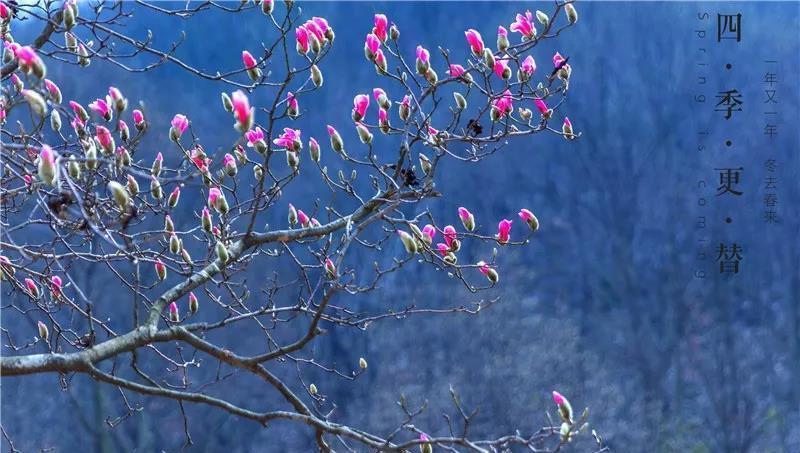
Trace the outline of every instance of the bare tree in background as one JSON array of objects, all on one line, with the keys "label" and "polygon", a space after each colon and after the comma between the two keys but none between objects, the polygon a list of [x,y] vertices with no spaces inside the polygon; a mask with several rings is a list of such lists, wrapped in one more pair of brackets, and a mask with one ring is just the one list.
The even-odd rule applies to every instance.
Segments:
[{"label": "bare tree in background", "polygon": [[[587,412],[574,413],[565,397],[553,391],[559,420],[486,439],[471,438],[469,427],[477,413],[463,406],[456,390],[450,390],[459,419],[447,418],[449,436],[434,437],[414,420],[425,408],[398,402],[404,422],[379,434],[337,423],[334,408],[321,386],[305,378],[309,367],[349,381],[369,372],[366,358],[344,371],[309,350],[326,329],[365,329],[378,321],[453,313],[474,314],[498,301],[481,295],[501,281],[503,251],[527,244],[539,222],[525,207],[503,219],[478,219],[465,207],[443,220],[418,207],[421,201],[444,196],[436,187],[441,162],[451,159],[471,164],[501,153],[510,140],[530,140],[537,133],[559,134],[569,141],[580,137],[560,110],[567,94],[572,67],[559,53],[539,68],[530,51],[578,22],[571,2],[554,2],[552,12],[520,13],[510,26],[498,29],[496,51],[489,48],[475,29],[464,32],[471,56],[467,61],[452,61],[447,50],[417,47],[415,59],[399,52],[400,29],[381,14],[367,27],[362,66],[376,69],[374,92],[355,95],[354,104],[313,131],[329,135],[320,141],[291,125],[314,101],[314,92],[324,88],[325,61],[334,43],[334,28],[322,17],[307,17],[291,0],[276,6],[272,1],[229,3],[98,2],[85,4],[72,0],[31,5],[0,3],[4,44],[2,115],[2,200],[3,354],[0,371],[6,377],[58,372],[64,386],[77,373],[118,388],[129,414],[137,410],[133,393],[178,400],[207,406],[267,425],[276,420],[308,425],[320,450],[388,450],[504,451],[515,446],[532,451],[560,451],[577,435],[587,431]],[[84,67],[101,60],[135,74],[168,64],[224,86],[219,116],[233,119],[229,153],[207,153],[202,146],[203,131],[192,128],[192,112],[176,113],[170,125],[150,122],[151,113],[113,86],[86,107],[69,99],[69,89],[47,78],[46,63]],[[136,10],[188,19],[210,10],[263,15],[273,40],[258,49],[243,50],[241,68],[205,69],[175,56],[180,42],[160,50],[151,36],[135,37],[124,28]],[[408,306],[397,312],[372,304],[370,310],[353,310],[346,301],[379,288],[383,277],[415,262],[459,280],[474,302],[446,307]],[[215,392],[243,374],[254,376],[283,398],[286,407],[267,408],[230,401]],[[283,194],[291,184],[316,185],[329,193],[325,203],[286,200]],[[347,259],[357,254],[395,254],[389,266],[376,265],[367,275],[357,274]],[[168,135],[174,149],[145,162],[139,147],[148,134]],[[30,43],[15,43],[11,32],[16,21],[40,22],[42,32]],[[460,261],[458,251],[465,242],[485,244],[485,261]],[[87,275],[108,277],[104,304],[93,303]],[[261,337],[241,344],[219,341],[218,333],[239,329]],[[286,224],[264,226],[268,210],[286,212]],[[262,270],[263,282],[246,281],[241,274],[255,267]],[[271,98],[267,104],[250,107],[253,93]],[[360,144],[338,131],[355,127]],[[592,451],[608,451],[595,433]],[[370,192],[358,191],[355,180],[369,181]],[[296,367],[293,380],[275,368]],[[125,329],[112,329],[120,318],[131,324]],[[335,161],[340,170],[330,172],[323,162]],[[179,206],[188,204],[193,215],[182,215]],[[7,443],[13,451],[13,437],[3,431]]]}]

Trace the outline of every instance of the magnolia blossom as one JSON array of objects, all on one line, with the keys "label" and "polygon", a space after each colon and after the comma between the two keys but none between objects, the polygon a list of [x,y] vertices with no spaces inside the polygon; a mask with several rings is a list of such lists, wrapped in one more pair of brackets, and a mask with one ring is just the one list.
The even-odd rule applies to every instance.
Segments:
[{"label": "magnolia blossom", "polygon": [[552,59],[554,67],[554,68],[558,68],[562,67],[564,62],[565,62],[565,58],[559,53],[557,52],[553,55]]},{"label": "magnolia blossom", "polygon": [[543,115],[548,113],[549,109],[544,100],[542,99],[535,99],[534,102],[537,108],[540,112]]},{"label": "magnolia blossom", "polygon": [[298,221],[301,226],[306,227],[310,224],[310,219],[307,214],[306,214],[301,210],[297,210],[297,215]]},{"label": "magnolia blossom", "polygon": [[451,248],[448,244],[444,243],[437,243],[437,249],[442,256],[445,256],[449,253]]},{"label": "magnolia blossom", "polygon": [[478,267],[480,272],[485,275],[488,275],[491,270],[491,268],[488,264],[483,261],[479,261],[477,264]]},{"label": "magnolia blossom", "polygon": [[84,108],[80,104],[75,101],[70,101],[69,104],[75,115],[85,122],[88,118],[88,114]]},{"label": "magnolia blossom", "polygon": [[498,230],[497,239],[499,243],[503,244],[507,243],[510,239],[510,232],[512,225],[512,220],[504,219],[499,222],[498,226]]},{"label": "magnolia blossom", "polygon": [[454,243],[457,239],[457,233],[455,228],[451,225],[447,225],[443,230],[444,239],[448,248],[453,249],[454,247]]},{"label": "magnolia blossom", "polygon": [[188,118],[182,114],[176,114],[173,118],[171,122],[172,129],[176,131],[178,137],[180,137],[185,131],[188,128],[189,122]]},{"label": "magnolia blossom", "polygon": [[513,111],[512,98],[511,93],[507,88],[501,97],[494,101],[493,106],[497,111],[498,117],[502,117],[512,112]]},{"label": "magnolia blossom", "polygon": [[299,53],[304,54],[308,53],[309,49],[309,36],[308,31],[303,25],[295,29],[296,44],[296,48]]},{"label": "magnolia blossom", "polygon": [[309,20],[304,23],[303,27],[315,37],[318,42],[323,43],[327,40],[326,39],[322,30],[317,24],[314,20]]},{"label": "magnolia blossom", "polygon": [[48,91],[50,98],[56,103],[60,103],[62,100],[62,96],[61,92],[59,88],[55,83],[48,79],[45,79],[44,82],[45,86]]},{"label": "magnolia blossom", "polygon": [[56,156],[54,151],[47,145],[43,145],[39,153],[38,168],[38,173],[41,180],[48,185],[53,186],[58,178],[58,175],[56,165]]},{"label": "magnolia blossom", "polygon": [[430,55],[428,50],[423,47],[419,44],[416,49],[416,56],[418,60],[424,64],[429,64]]},{"label": "magnolia blossom", "polygon": [[534,214],[529,210],[524,208],[519,211],[518,214],[521,220],[527,223],[533,231],[538,230],[539,224],[538,220]]},{"label": "magnolia blossom", "polygon": [[213,187],[209,189],[209,191],[207,203],[209,207],[214,207],[217,205],[218,201],[222,196],[220,189],[216,187]]},{"label": "magnolia blossom", "polygon": [[364,94],[360,94],[354,97],[353,119],[356,121],[359,121],[365,117],[366,111],[370,103],[369,96]]},{"label": "magnolia blossom", "polygon": [[374,60],[375,66],[381,71],[385,72],[387,69],[387,63],[383,52],[382,49],[378,49],[375,53]]},{"label": "magnolia blossom", "polygon": [[254,129],[249,130],[244,134],[248,142],[248,147],[255,147],[259,142],[263,143],[265,136],[264,132],[259,126]]},{"label": "magnolia blossom", "polygon": [[451,77],[459,77],[463,75],[466,71],[464,67],[460,65],[456,64],[450,64],[449,69],[447,72]]},{"label": "magnolia blossom", "polygon": [[141,110],[135,109],[132,113],[134,124],[139,130],[143,129],[145,125],[145,121],[144,116]]},{"label": "magnolia blossom", "polygon": [[366,36],[365,43],[365,54],[369,60],[374,60],[375,56],[380,49],[381,41],[375,34],[371,33]]},{"label": "magnolia blossom", "polygon": [[18,60],[20,64],[30,67],[39,62],[39,58],[34,49],[30,46],[20,46],[15,49],[14,55]]},{"label": "magnolia blossom", "polygon": [[465,228],[469,231],[473,231],[475,228],[475,222],[473,214],[470,211],[463,207],[458,207],[458,214]]},{"label": "magnolia blossom", "polygon": [[496,75],[501,78],[508,78],[511,74],[509,66],[508,61],[504,59],[496,59],[494,65],[493,69]]},{"label": "magnolia blossom", "polygon": [[311,20],[327,39],[332,39],[333,35],[333,31],[325,18],[318,17],[314,16]]},{"label": "magnolia blossom", "polygon": [[521,65],[521,71],[528,76],[530,76],[535,72],[536,68],[536,64],[534,58],[529,54],[523,61]]},{"label": "magnolia blossom", "polygon": [[434,226],[429,224],[427,224],[422,230],[423,240],[430,244],[432,241],[436,234],[436,230]]},{"label": "magnolia blossom", "polygon": [[273,140],[273,143],[286,149],[292,151],[296,150],[300,147],[302,142],[300,141],[301,131],[288,128],[284,128],[284,133],[279,137]]},{"label": "magnolia blossom", "polygon": [[89,108],[93,111],[107,120],[110,120],[112,115],[111,109],[106,100],[98,98],[93,102],[89,104]]},{"label": "magnolia blossom", "polygon": [[375,14],[374,19],[374,27],[372,31],[375,36],[377,36],[380,40],[386,42],[387,38],[388,20],[385,14]]},{"label": "magnolia blossom", "polygon": [[178,309],[176,302],[171,302],[169,306],[170,321],[176,323],[180,321],[180,317]]},{"label": "magnolia blossom", "polygon": [[95,127],[96,137],[97,141],[103,148],[109,152],[113,151],[114,145],[112,136],[109,130],[103,126],[99,125]]},{"label": "magnolia blossom", "polygon": [[245,51],[242,51],[242,60],[244,65],[246,69],[252,69],[257,66],[257,61],[247,50],[243,50]]},{"label": "magnolia blossom", "polygon": [[299,105],[298,101],[296,97],[292,92],[288,92],[286,100],[288,108],[290,112],[294,112],[295,116],[299,110]]},{"label": "magnolia blossom", "polygon": [[234,112],[234,116],[242,131],[247,131],[252,120],[252,113],[253,111],[250,106],[249,101],[245,93],[241,90],[237,90],[232,95],[232,101]]},{"label": "magnolia blossom", "polygon": [[481,36],[479,32],[473,29],[468,29],[465,33],[466,38],[470,46],[473,53],[477,56],[482,55],[484,48],[484,44]]},{"label": "magnolia blossom", "polygon": [[39,291],[38,287],[35,282],[31,279],[29,278],[25,278],[24,281],[26,288],[32,297],[38,299],[39,295]]},{"label": "magnolia blossom", "polygon": [[511,31],[520,33],[525,38],[531,39],[535,38],[536,34],[536,30],[535,26],[533,22],[533,15],[530,11],[526,11],[525,15],[519,14],[516,15],[516,21],[509,26]]}]

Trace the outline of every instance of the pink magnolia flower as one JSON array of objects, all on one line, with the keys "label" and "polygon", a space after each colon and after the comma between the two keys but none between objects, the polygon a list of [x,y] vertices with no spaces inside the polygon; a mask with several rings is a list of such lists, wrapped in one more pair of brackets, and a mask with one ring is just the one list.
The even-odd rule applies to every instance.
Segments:
[{"label": "pink magnolia flower", "polygon": [[246,69],[252,69],[257,66],[257,62],[255,58],[247,50],[243,50],[245,51],[242,51],[242,60],[244,65]]},{"label": "pink magnolia flower", "polygon": [[431,126],[429,124],[428,128],[428,132],[431,137],[436,137],[439,133],[439,131]]},{"label": "pink magnolia flower", "polygon": [[458,214],[461,220],[463,221],[467,221],[472,215],[467,208],[462,207],[458,207]]},{"label": "pink magnolia flower", "polygon": [[[188,127],[189,123],[188,119],[185,115],[181,114],[176,114],[173,118],[171,122],[171,126],[177,130],[179,134],[183,134]],[[134,113],[134,119],[136,116],[134,111]]]},{"label": "pink magnolia flower", "polygon": [[449,252],[450,251],[450,247],[448,244],[444,243],[437,243],[437,249],[442,256],[446,256]]},{"label": "pink magnolia flower", "polygon": [[375,14],[374,19],[374,27],[372,31],[374,35],[378,37],[380,40],[385,42],[387,38],[388,20],[385,14]]},{"label": "pink magnolia flower", "polygon": [[534,218],[535,218],[534,214],[529,210],[524,208],[520,210],[518,214],[521,219],[525,222],[528,222]]},{"label": "pink magnolia flower", "polygon": [[297,143],[300,143],[301,130],[294,130],[290,128],[284,128],[284,133],[280,137],[273,140],[276,145],[286,148],[288,150],[295,150],[297,146]]},{"label": "pink magnolia flower", "polygon": [[564,404],[566,400],[565,399],[559,392],[555,391],[552,392],[552,397],[555,404],[560,406]]},{"label": "pink magnolia flower", "polygon": [[308,20],[303,25],[308,32],[312,33],[317,40],[321,43],[326,41],[324,34],[320,27],[312,20]]},{"label": "pink magnolia flower", "polygon": [[385,91],[381,88],[374,88],[373,91],[373,97],[375,101],[380,103],[382,98],[387,96]]},{"label": "pink magnolia flower", "polygon": [[51,165],[55,165],[55,153],[48,145],[43,145],[39,153],[39,157],[42,161],[46,162]]},{"label": "pink magnolia flower", "polygon": [[565,60],[565,59],[560,53],[556,52],[553,56],[552,61],[553,59],[553,64],[555,68],[560,68]]},{"label": "pink magnolia flower", "polygon": [[137,110],[133,110],[132,114],[134,122],[134,125],[138,128],[142,127],[145,123],[144,115],[143,114],[141,110],[135,109]]},{"label": "pink magnolia flower", "polygon": [[417,59],[423,63],[424,64],[429,64],[430,55],[428,50],[423,47],[419,44],[416,49],[416,53]]},{"label": "pink magnolia flower", "polygon": [[480,272],[484,275],[488,275],[491,270],[491,268],[488,264],[483,261],[479,261],[477,264],[478,267]]},{"label": "pink magnolia flower", "polygon": [[116,101],[114,102],[124,100],[124,97],[119,89],[115,87],[111,86],[110,86],[108,90],[109,96],[111,100]]},{"label": "pink magnolia flower", "polygon": [[59,299],[61,297],[62,283],[62,279],[58,276],[52,276],[50,280],[50,286],[52,294],[55,299]]},{"label": "pink magnolia flower", "polygon": [[169,308],[170,320],[173,322],[179,322],[179,315],[178,308],[176,302],[175,303],[174,301],[170,303]]},{"label": "pink magnolia flower", "polygon": [[330,258],[326,258],[324,266],[327,273],[333,279],[336,275],[336,269],[335,265],[331,259]]},{"label": "pink magnolia flower", "polygon": [[449,69],[447,72],[451,77],[459,77],[463,75],[466,71],[464,67],[460,65],[456,64],[450,64]]},{"label": "pink magnolia flower", "polygon": [[98,98],[93,102],[89,104],[89,108],[97,114],[104,118],[109,119],[111,115],[111,110],[106,100]]},{"label": "pink magnolia flower", "polygon": [[516,15],[516,21],[510,25],[509,29],[513,32],[521,33],[523,37],[531,39],[536,36],[536,30],[535,26],[533,22],[533,16],[530,11],[526,11],[525,15],[519,14]]},{"label": "pink magnolia flower", "polygon": [[365,43],[365,51],[370,55],[374,56],[379,50],[381,43],[378,37],[374,34],[371,33],[366,36]]},{"label": "pink magnolia flower", "polygon": [[502,96],[494,101],[493,105],[497,110],[501,117],[513,112],[512,96],[508,89],[504,91]]},{"label": "pink magnolia flower", "polygon": [[296,97],[292,92],[288,92],[287,95],[286,101],[289,109],[295,111],[295,112],[299,110],[299,105],[298,101]]},{"label": "pink magnolia flower", "polygon": [[113,139],[109,130],[103,126],[99,125],[95,127],[96,136],[97,140],[103,148],[109,150],[109,152],[114,150],[110,149],[113,145],[112,141]]},{"label": "pink magnolia flower", "polygon": [[465,31],[465,35],[473,53],[476,55],[482,55],[484,48],[484,44],[481,36],[479,32],[473,29],[468,29],[470,30]]},{"label": "pink magnolia flower", "polygon": [[248,98],[244,92],[239,89],[232,94],[232,100],[235,118],[238,124],[245,130],[249,129],[247,126],[251,123],[251,110]]},{"label": "pink magnolia flower", "polygon": [[409,95],[405,95],[402,100],[400,104],[405,107],[408,108],[410,108],[410,103],[411,99]]},{"label": "pink magnolia flower", "polygon": [[365,115],[370,102],[369,98],[370,97],[364,94],[360,94],[354,97],[354,103],[353,116],[355,121],[361,120]]},{"label": "pink magnolia flower", "polygon": [[510,239],[510,232],[512,224],[512,220],[504,219],[499,222],[498,226],[498,230],[497,239],[499,243],[503,244],[507,243]]},{"label": "pink magnolia flower", "polygon": [[0,18],[4,21],[6,21],[10,19],[11,15],[9,8],[6,6],[4,2],[0,2]]},{"label": "pink magnolia flower", "polygon": [[37,55],[35,50],[30,46],[21,46],[16,49],[14,54],[18,60],[20,64],[27,66],[32,66],[38,62],[39,58]]},{"label": "pink magnolia flower", "polygon": [[70,101],[69,104],[75,115],[79,117],[83,120],[85,121],[85,120],[88,116],[88,115],[85,110],[80,104],[75,101]]},{"label": "pink magnolia flower", "polygon": [[521,70],[529,76],[533,74],[536,69],[536,64],[534,58],[529,54],[523,61],[521,65]]},{"label": "pink magnolia flower", "polygon": [[327,131],[329,135],[331,137],[337,134],[338,133],[336,129],[332,126],[331,125],[327,125]]},{"label": "pink magnolia flower", "polygon": [[54,102],[60,103],[62,98],[61,92],[59,88],[55,83],[48,79],[45,79],[44,82],[45,86],[48,91],[49,95]]},{"label": "pink magnolia flower", "polygon": [[26,287],[28,291],[34,298],[38,298],[39,296],[39,291],[38,287],[35,282],[31,279],[29,278],[25,278],[24,281]]},{"label": "pink magnolia flower", "polygon": [[534,102],[537,108],[540,112],[541,114],[545,114],[549,111],[548,107],[543,99],[535,99]]},{"label": "pink magnolia flower", "polygon": [[503,59],[496,59],[493,70],[497,76],[501,78],[505,78],[503,74],[507,72],[505,71],[510,71],[509,65],[507,60]]},{"label": "pink magnolia flower", "polygon": [[386,68],[386,62],[384,54],[382,50],[383,49],[378,49],[375,53],[375,61],[374,59],[375,64],[378,68],[382,68],[385,72]]},{"label": "pink magnolia flower", "polygon": [[295,29],[296,45],[297,51],[303,54],[308,53],[309,49],[309,38],[308,31],[303,25]]},{"label": "pink magnolia flower", "polygon": [[257,142],[264,140],[265,136],[264,132],[260,127],[256,127],[256,128],[249,131],[245,133],[245,136],[248,141],[248,147],[254,147]]},{"label": "pink magnolia flower", "polygon": [[209,191],[207,203],[209,207],[213,207],[217,205],[218,201],[222,196],[220,189],[216,187],[213,187],[209,189]]},{"label": "pink magnolia flower", "polygon": [[388,111],[382,108],[378,108],[378,119],[380,124],[383,124],[388,123]]},{"label": "pink magnolia flower", "polygon": [[317,17],[316,16],[311,19],[322,32],[323,34],[327,34],[329,30],[331,30],[330,26],[325,18]]},{"label": "pink magnolia flower", "polygon": [[306,227],[308,226],[310,222],[310,218],[301,210],[297,210],[298,222],[299,222],[301,226]]},{"label": "pink magnolia flower", "polygon": [[223,158],[223,165],[227,166],[231,164],[234,164],[235,166],[235,161],[234,157],[230,153],[226,153]]},{"label": "pink magnolia flower", "polygon": [[443,230],[443,234],[445,239],[446,244],[448,248],[452,248],[454,242],[457,238],[457,233],[455,228],[451,225],[447,225]]},{"label": "pink magnolia flower", "polygon": [[433,226],[433,225],[428,224],[422,229],[422,233],[426,242],[432,242],[432,241],[436,234],[436,230]]},{"label": "pink magnolia flower", "polygon": [[30,186],[32,183],[32,176],[27,174],[23,176],[23,179],[26,185],[26,186]]}]

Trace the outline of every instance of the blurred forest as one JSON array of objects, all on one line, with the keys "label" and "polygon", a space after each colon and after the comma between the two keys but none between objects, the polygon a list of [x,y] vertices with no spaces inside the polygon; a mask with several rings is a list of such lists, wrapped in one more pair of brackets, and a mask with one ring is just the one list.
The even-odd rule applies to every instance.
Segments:
[{"label": "blurred forest", "polygon": [[[328,374],[308,376],[335,405],[340,421],[379,432],[391,431],[403,418],[395,403],[402,393],[412,402],[431,401],[422,422],[446,432],[442,413],[453,412],[448,387],[457,389],[467,406],[481,408],[473,430],[485,434],[543,425],[553,388],[569,396],[577,411],[588,405],[592,425],[616,452],[800,452],[800,319],[799,122],[800,4],[796,2],[755,3],[659,3],[579,2],[580,24],[535,51],[540,70],[546,70],[555,50],[569,57],[573,68],[569,99],[562,108],[583,137],[573,142],[543,134],[511,143],[497,157],[472,166],[450,161],[438,188],[451,195],[425,206],[456,223],[456,208],[466,205],[484,227],[529,206],[543,224],[530,246],[505,253],[499,267],[503,282],[492,292],[502,300],[476,316],[452,314],[377,322],[364,331],[331,329],[313,344],[313,353],[350,370],[362,355],[370,361],[366,375],[352,383]],[[384,13],[399,26],[409,57],[418,43],[431,49],[433,64],[445,68],[435,46],[447,47],[458,60],[467,54],[463,31],[474,26],[493,44],[497,25],[509,26],[518,11],[550,8],[550,2],[299,2],[306,14],[326,17],[338,35],[330,57],[324,64],[326,88],[301,104],[303,116],[296,122],[306,135],[325,139],[324,124],[348,124],[352,96],[381,85],[371,66],[363,61],[363,41],[375,13]],[[2,380],[2,425],[22,451],[176,451],[184,447],[183,422],[176,401],[126,395],[144,407],[112,429],[106,422],[126,412],[118,390],[78,375],[64,388],[55,374]],[[151,123],[165,125],[179,111],[190,117],[207,151],[222,154],[232,141],[231,123],[220,107],[219,93],[226,88],[167,65],[136,75],[99,61],[84,69],[54,62],[48,64],[49,77],[60,83],[65,97],[86,104],[115,84],[133,101],[141,98]],[[185,33],[186,37],[176,54],[203,67],[239,67],[241,49],[257,49],[263,37],[260,13],[237,15],[234,23],[222,12],[205,13],[187,22],[136,9],[129,33],[143,37],[149,28],[162,49]],[[312,451],[310,432],[282,423],[266,428],[205,407],[187,404],[194,452]],[[346,301],[355,308],[368,305],[398,309],[410,302],[432,307],[460,300],[467,306],[474,297],[444,273],[413,264],[387,278],[376,292]],[[743,14],[742,42],[702,41],[710,51],[701,54],[694,30],[703,25],[713,34],[714,20],[698,21],[698,12]],[[763,135],[762,92],[766,58],[779,61],[779,133],[771,142]],[[712,107],[692,102],[698,92],[710,97],[734,85],[745,95],[744,112],[726,123]],[[762,218],[764,162],[770,155],[777,160],[780,224],[765,224]],[[86,269],[84,287],[97,305],[115,304],[114,277]],[[745,251],[739,275],[720,276],[714,248],[722,241],[740,243]],[[719,166],[743,166],[743,196],[736,199],[715,197]],[[278,398],[243,379],[223,388],[233,401],[263,401],[264,408]],[[381,255],[350,256],[348,265],[367,268],[402,252],[399,242]],[[283,197],[312,205],[320,187],[293,184]],[[150,155],[136,155],[145,162],[170,149],[166,133],[147,136]],[[225,332],[232,347],[255,351],[245,332]],[[255,298],[265,270],[252,268],[248,279]],[[196,221],[188,202],[173,217],[177,223]],[[38,32],[38,27],[18,27],[14,34],[23,43]],[[275,373],[292,377],[297,370],[274,363]],[[328,151],[322,162],[337,170],[337,158]],[[283,224],[286,212],[270,213],[270,223]],[[706,216],[706,229],[697,229],[697,216]],[[355,132],[347,128],[345,141],[356,142]],[[706,86],[698,86],[698,73],[708,77]],[[480,259],[470,249],[462,259]],[[250,102],[264,102],[256,91]]]}]

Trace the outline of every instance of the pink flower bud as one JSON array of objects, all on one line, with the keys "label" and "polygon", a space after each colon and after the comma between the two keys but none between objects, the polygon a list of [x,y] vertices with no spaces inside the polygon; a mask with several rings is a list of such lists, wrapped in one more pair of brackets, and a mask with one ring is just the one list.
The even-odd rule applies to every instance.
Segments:
[{"label": "pink flower bud", "polygon": [[140,131],[144,129],[146,125],[144,116],[141,110],[135,109],[137,110],[133,110],[132,114],[135,127]]},{"label": "pink flower bud", "polygon": [[25,286],[31,298],[36,299],[38,299],[40,296],[39,290],[37,285],[36,284],[33,280],[29,278],[25,278],[24,280]]},{"label": "pink flower bud", "polygon": [[232,100],[234,111],[234,116],[237,122],[236,127],[245,134],[252,124],[254,111],[251,109],[248,98],[243,91],[237,90],[232,95]]},{"label": "pink flower bud", "polygon": [[198,299],[193,292],[190,292],[188,297],[189,301],[189,309],[192,314],[196,313],[199,309],[199,303]]},{"label": "pink flower bud", "polygon": [[211,232],[213,228],[211,215],[209,209],[206,207],[204,207],[201,214],[201,225],[203,230],[207,232]]},{"label": "pink flower bud", "polygon": [[374,27],[372,33],[380,39],[380,40],[385,42],[387,40],[388,20],[385,14],[375,14],[374,19]]},{"label": "pink flower bud", "polygon": [[337,270],[333,262],[330,258],[326,258],[324,266],[327,274],[330,279],[335,279],[337,275]]},{"label": "pink flower bud", "polygon": [[434,226],[429,224],[427,224],[422,230],[423,239],[426,243],[431,244],[433,240],[433,239],[436,235],[436,230]]},{"label": "pink flower bud", "polygon": [[288,92],[286,100],[287,106],[287,112],[290,118],[294,118],[298,116],[299,112],[299,105],[298,101],[296,97],[292,92]]},{"label": "pink flower bud", "polygon": [[456,64],[450,64],[449,69],[447,72],[451,77],[460,77],[466,72],[463,66]]},{"label": "pink flower bud", "polygon": [[61,296],[62,284],[62,279],[58,276],[52,276],[50,280],[50,287],[53,299],[59,300]]},{"label": "pink flower bud", "polygon": [[511,220],[504,219],[499,222],[498,227],[497,241],[501,244],[505,244],[509,242],[510,238],[510,232],[512,224]]},{"label": "pink flower bud", "polygon": [[508,64],[508,61],[504,59],[496,59],[494,65],[493,69],[496,75],[502,79],[506,79],[510,78],[511,74],[511,70]]},{"label": "pink flower bud", "polygon": [[473,231],[475,228],[475,223],[473,214],[469,212],[466,208],[462,207],[458,207],[458,213],[464,227],[469,231]]},{"label": "pink flower bud", "polygon": [[557,52],[553,55],[552,59],[554,67],[554,68],[558,68],[562,67],[563,63],[564,63],[565,59],[560,53]]},{"label": "pink flower bud", "polygon": [[89,104],[89,108],[93,111],[98,115],[102,117],[107,121],[110,121],[112,117],[111,109],[106,101],[98,98],[93,102]]},{"label": "pink flower bud", "polygon": [[369,96],[362,94],[360,94],[354,97],[354,107],[352,112],[352,116],[354,121],[361,121],[365,117],[366,111],[370,103]]},{"label": "pink flower bud", "polygon": [[256,67],[257,66],[257,62],[255,58],[246,50],[245,50],[243,51],[242,52],[242,60],[244,65],[246,69],[252,69]]},{"label": "pink flower bud", "polygon": [[223,158],[223,163],[226,173],[230,176],[235,176],[237,173],[237,165],[234,156],[227,152]]},{"label": "pink flower bud", "polygon": [[535,99],[534,102],[537,108],[540,112],[543,115],[547,114],[549,110],[548,106],[547,105],[543,99]]},{"label": "pink flower bud", "polygon": [[454,249],[454,244],[457,240],[457,233],[455,229],[452,225],[447,225],[443,230],[443,234],[447,245],[449,249]]},{"label": "pink flower bud", "polygon": [[566,423],[573,423],[572,416],[572,408],[568,400],[562,395],[558,391],[553,391],[552,395],[554,403],[558,406],[560,415],[562,419]]},{"label": "pink flower bud", "polygon": [[171,193],[168,199],[168,204],[169,208],[175,208],[177,205],[179,201],[180,195],[180,187],[176,186]]},{"label": "pink flower bud", "polygon": [[169,306],[169,311],[170,321],[174,323],[179,323],[180,321],[180,317],[178,309],[176,302],[171,302]]},{"label": "pink flower bud", "polygon": [[304,55],[308,53],[309,49],[309,35],[308,31],[303,25],[295,29],[296,45],[296,49],[299,54]]},{"label": "pink flower bud", "polygon": [[39,153],[38,170],[39,178],[46,184],[53,187],[58,179],[58,172],[56,166],[56,158],[55,153],[48,145],[43,145]]},{"label": "pink flower bud", "polygon": [[535,72],[536,68],[536,64],[534,58],[529,54],[523,61],[521,65],[521,71],[529,77]]},{"label": "pink flower bud", "polygon": [[371,33],[366,36],[364,49],[367,59],[373,61],[377,53],[380,49],[381,41],[376,35]]},{"label": "pink flower bud", "polygon": [[48,340],[49,336],[49,332],[48,328],[45,323],[41,321],[37,321],[37,327],[39,335],[39,336],[42,340],[46,342]]},{"label": "pink flower bud", "polygon": [[537,231],[539,227],[539,222],[535,215],[529,210],[524,208],[519,211],[518,215],[521,219],[528,224],[532,231]]},{"label": "pink flower bud", "polygon": [[162,281],[166,279],[167,274],[167,270],[165,264],[159,259],[158,258],[155,264],[155,268],[158,278]]},{"label": "pink flower bud", "polygon": [[44,79],[45,86],[48,91],[49,96],[54,103],[62,103],[62,96],[61,92],[59,88],[55,83],[48,79]]},{"label": "pink flower bud", "polygon": [[474,55],[479,56],[483,55],[484,45],[481,36],[479,32],[473,29],[468,29],[465,33],[466,38]]},{"label": "pink flower bud", "polygon": [[310,222],[310,218],[301,210],[297,210],[297,217],[300,224],[303,228],[308,227]]},{"label": "pink flower bud", "polygon": [[430,56],[429,51],[420,45],[418,45],[416,49],[417,65],[417,71],[421,74],[425,74],[430,66]]},{"label": "pink flower bud", "polygon": [[376,101],[382,108],[387,109],[391,106],[390,101],[385,91],[381,88],[373,88],[373,96]]},{"label": "pink flower bud", "polygon": [[176,114],[171,121],[171,125],[170,136],[174,141],[178,141],[186,130],[188,128],[189,122],[188,118],[182,114]]}]

